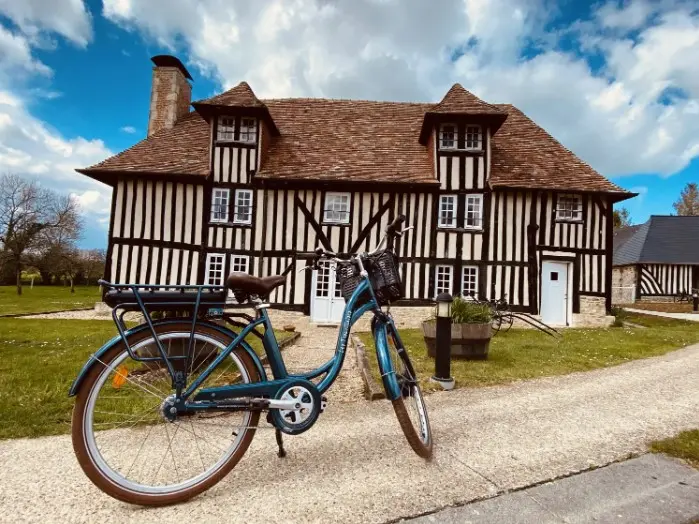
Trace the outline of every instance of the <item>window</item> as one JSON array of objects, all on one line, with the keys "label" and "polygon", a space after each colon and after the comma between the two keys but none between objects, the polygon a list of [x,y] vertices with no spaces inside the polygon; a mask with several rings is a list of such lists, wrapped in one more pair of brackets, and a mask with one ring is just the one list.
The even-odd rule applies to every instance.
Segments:
[{"label": "window", "polygon": [[465,136],[465,150],[482,150],[482,141],[481,126],[467,126]]},{"label": "window", "polygon": [[256,120],[253,118],[241,118],[240,139],[241,142],[250,143],[256,143],[257,133]]},{"label": "window", "polygon": [[208,254],[207,257],[206,270],[205,285],[222,286],[224,277],[224,266],[225,256],[222,254]]},{"label": "window", "polygon": [[457,195],[440,195],[439,207],[438,226],[445,228],[456,228]]},{"label": "window", "polygon": [[[247,117],[241,117],[239,120],[239,126],[238,141],[245,143],[255,143],[257,139],[257,122],[255,118]],[[235,117],[229,117],[219,117],[218,121],[217,136],[217,140],[222,141],[232,141],[236,140],[236,121]]]},{"label": "window", "polygon": [[231,255],[231,272],[236,272],[249,273],[249,261],[248,256],[244,255]]},{"label": "window", "polygon": [[229,189],[214,188],[213,191],[211,211],[211,222],[228,222],[229,194]]},{"label": "window", "polygon": [[578,195],[560,195],[558,198],[556,213],[556,220],[561,221],[582,221],[582,198]]},{"label": "window", "polygon": [[437,296],[441,293],[451,293],[452,289],[452,273],[453,269],[451,266],[439,265],[435,267],[436,269],[435,292]]},{"label": "window", "polygon": [[342,291],[339,279],[335,273],[336,269],[336,265],[326,262],[320,262],[316,277],[316,287],[315,296],[318,298],[330,298],[330,293],[331,281],[334,280],[333,297],[334,299],[342,298]]},{"label": "window", "polygon": [[457,126],[454,124],[442,124],[440,128],[439,141],[440,149],[456,149],[458,145],[458,137]]},{"label": "window", "polygon": [[348,224],[350,217],[349,209],[350,205],[350,193],[340,193],[328,192],[325,196],[324,212],[323,219],[324,223]]},{"label": "window", "polygon": [[473,194],[471,195],[466,195],[466,204],[465,225],[464,227],[468,229],[482,229],[482,221],[483,209],[482,202],[483,196],[480,194]]},{"label": "window", "polygon": [[232,117],[220,117],[218,121],[217,135],[217,139],[223,141],[230,141],[234,140],[235,136],[235,119]]},{"label": "window", "polygon": [[476,297],[478,292],[478,267],[474,266],[463,266],[462,285],[462,295],[466,297]]},{"label": "window", "polygon": [[252,190],[243,189],[235,190],[235,196],[233,216],[233,222],[239,224],[251,224],[252,220],[252,214],[253,210],[252,203]]}]

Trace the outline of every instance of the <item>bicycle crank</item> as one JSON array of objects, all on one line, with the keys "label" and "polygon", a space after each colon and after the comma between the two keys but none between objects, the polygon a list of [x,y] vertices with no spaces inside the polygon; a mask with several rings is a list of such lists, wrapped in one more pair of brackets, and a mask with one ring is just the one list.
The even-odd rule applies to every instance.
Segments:
[{"label": "bicycle crank", "polygon": [[316,421],[319,415],[325,407],[326,402],[321,396],[315,384],[307,380],[299,379],[291,381],[277,392],[276,398],[270,401],[270,417],[273,424],[284,433],[292,435],[297,435],[309,429]]}]

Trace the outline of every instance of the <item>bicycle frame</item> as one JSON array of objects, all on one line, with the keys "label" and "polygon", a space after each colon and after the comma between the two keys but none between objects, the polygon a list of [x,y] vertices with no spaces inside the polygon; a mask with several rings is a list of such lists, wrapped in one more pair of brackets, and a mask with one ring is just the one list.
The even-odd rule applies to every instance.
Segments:
[{"label": "bicycle frame", "polygon": [[[317,389],[322,394],[332,386],[343,366],[351,328],[362,315],[368,311],[381,312],[380,307],[372,290],[368,277],[364,277],[345,306],[339,331],[335,352],[332,358],[314,370],[298,374],[291,374],[287,371],[266,309],[260,309],[258,318],[251,322],[203,373],[187,389],[183,394],[185,401],[202,384],[219,363],[223,361],[251,330],[262,324],[265,330],[263,345],[274,379],[256,383],[214,387],[201,389],[193,398],[196,404],[186,404],[185,409],[211,409],[221,400],[243,397],[253,397],[266,396],[272,398],[290,382],[298,379],[309,380],[325,375],[317,385]],[[365,291],[369,293],[371,299],[359,305],[359,298]],[[387,344],[379,341],[377,336],[377,347],[387,348],[381,353],[388,355]],[[381,315],[381,322],[392,322],[390,317]]]},{"label": "bicycle frame", "polygon": [[[224,400],[246,397],[260,397],[275,398],[279,391],[294,380],[310,380],[325,375],[316,386],[321,395],[332,386],[343,366],[351,328],[364,313],[372,310],[377,317],[374,332],[380,369],[385,370],[391,369],[386,325],[392,325],[391,335],[395,338],[397,334],[390,315],[383,314],[372,288],[368,276],[364,276],[346,304],[343,313],[334,355],[330,360],[313,370],[298,374],[288,373],[266,309],[258,306],[258,315],[235,336],[232,341],[189,386],[182,387],[175,402],[178,411],[186,411],[214,409]],[[142,361],[155,360],[164,360],[175,385],[176,377],[171,360],[191,358],[193,334],[199,321],[197,317],[203,289],[212,286],[176,286],[180,288],[197,289],[198,293],[192,319],[190,344],[186,356],[168,357],[156,335],[154,325],[138,290],[155,287],[146,285],[122,285],[117,287],[133,290],[136,303],[120,305],[112,312],[119,334],[101,348],[85,365],[71,387],[70,396],[75,395],[82,380],[92,366],[100,362],[100,356],[121,340],[132,358]],[[212,373],[237,347],[242,347],[253,360],[263,381],[253,383],[203,388],[194,394]],[[149,329],[156,342],[160,357],[140,357],[134,354],[128,342],[129,335]],[[262,344],[274,379],[268,380],[258,356],[245,341],[246,337],[260,325],[264,330]],[[128,308],[137,306],[144,314],[146,324],[130,329],[124,329],[123,314]],[[393,399],[400,397],[397,385],[382,372],[389,397]],[[360,304],[360,298],[366,292],[370,299]],[[219,330],[226,333],[232,333],[223,327],[215,326]],[[120,307],[124,310],[119,316],[117,311]],[[180,303],[171,303],[167,307],[176,306]]]}]

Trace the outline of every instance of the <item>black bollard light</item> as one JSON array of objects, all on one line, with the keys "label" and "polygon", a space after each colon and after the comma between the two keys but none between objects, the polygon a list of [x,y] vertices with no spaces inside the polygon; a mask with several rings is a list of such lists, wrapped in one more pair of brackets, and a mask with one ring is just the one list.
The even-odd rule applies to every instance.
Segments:
[{"label": "black bollard light", "polygon": [[444,390],[450,390],[454,388],[455,382],[450,373],[451,347],[451,308],[453,300],[451,295],[447,293],[441,293],[436,298],[436,341],[435,364],[435,375],[430,379],[439,384]]},{"label": "black bollard light", "polygon": [[692,294],[693,300],[693,311],[695,312],[699,312],[699,291],[698,289],[694,289]]}]

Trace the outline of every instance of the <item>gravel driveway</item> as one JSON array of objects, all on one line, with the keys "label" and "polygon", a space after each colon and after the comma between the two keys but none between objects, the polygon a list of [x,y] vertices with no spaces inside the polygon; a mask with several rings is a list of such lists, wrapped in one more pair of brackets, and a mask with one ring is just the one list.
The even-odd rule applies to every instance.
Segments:
[{"label": "gravel driveway", "polygon": [[247,456],[226,479],[203,496],[176,507],[146,509],[124,505],[102,494],[84,477],[73,456],[69,436],[0,442],[0,521],[67,522],[164,522],[168,520],[222,522],[382,522],[488,496],[628,457],[632,453],[644,452],[647,441],[668,436],[699,425],[699,344],[679,351],[610,368],[495,387],[433,394],[427,400],[436,441],[435,460],[428,465],[416,457],[406,444],[388,402],[332,402],[315,427],[303,435],[286,438],[288,457],[282,461],[276,457],[273,431],[259,430]]}]

